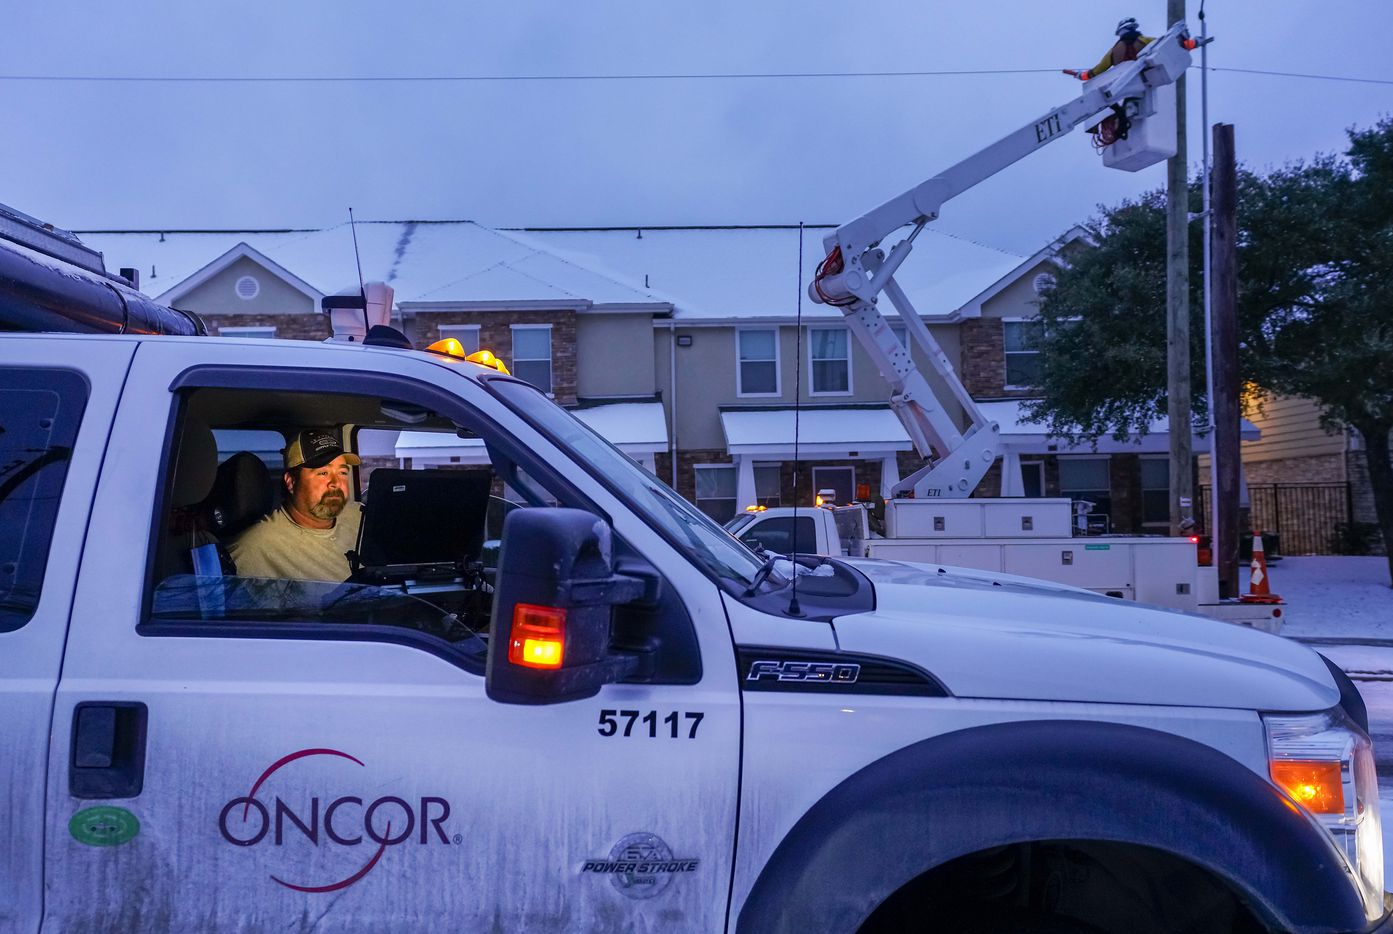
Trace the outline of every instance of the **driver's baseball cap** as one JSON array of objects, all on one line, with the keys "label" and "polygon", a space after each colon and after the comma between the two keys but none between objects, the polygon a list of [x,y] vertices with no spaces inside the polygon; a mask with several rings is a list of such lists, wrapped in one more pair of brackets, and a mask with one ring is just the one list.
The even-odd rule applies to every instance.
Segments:
[{"label": "driver's baseball cap", "polygon": [[319,429],[307,429],[296,434],[283,452],[285,469],[289,470],[301,467],[314,468],[322,467],[341,455],[349,466],[359,466],[362,460],[356,455],[345,451],[338,437],[334,432]]}]

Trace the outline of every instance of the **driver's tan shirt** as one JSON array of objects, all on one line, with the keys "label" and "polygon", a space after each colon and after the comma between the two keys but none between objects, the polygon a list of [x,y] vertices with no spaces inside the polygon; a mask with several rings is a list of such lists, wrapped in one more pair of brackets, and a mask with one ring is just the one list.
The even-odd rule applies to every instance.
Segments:
[{"label": "driver's tan shirt", "polygon": [[296,524],[283,507],[278,508],[245,531],[227,547],[239,577],[344,581],[352,574],[346,552],[356,549],[362,513],[360,503],[348,502],[331,529],[311,529]]}]

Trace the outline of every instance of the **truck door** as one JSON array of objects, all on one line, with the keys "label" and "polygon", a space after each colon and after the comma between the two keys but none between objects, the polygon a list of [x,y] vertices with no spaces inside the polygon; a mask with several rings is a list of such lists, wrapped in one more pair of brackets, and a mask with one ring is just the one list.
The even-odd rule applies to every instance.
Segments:
[{"label": "truck door", "polygon": [[0,340],[0,689],[4,713],[0,720],[0,796],[5,831],[0,853],[0,932],[35,932],[41,917],[45,813],[44,793],[49,730],[79,558],[82,551],[92,494],[117,398],[134,345],[110,340],[50,339],[11,336]]},{"label": "truck door", "polygon": [[[739,743],[735,663],[717,589],[555,447],[476,384],[443,364],[355,348],[150,342],[140,346],[114,431],[122,439],[104,469],[90,535],[109,546],[86,554],[58,700],[49,801],[63,815],[99,806],[124,828],[120,846],[94,847],[51,822],[45,930],[713,930],[723,925],[733,850]],[[235,518],[242,505],[197,498],[222,481],[209,462],[236,452],[213,448],[226,429],[262,431],[341,426],[434,434],[430,443],[459,451],[462,471],[517,468],[492,488],[607,514],[632,559],[659,572],[688,635],[660,651],[653,683],[608,685],[589,700],[542,706],[506,705],[487,698],[479,636],[475,568],[402,586],[386,565],[361,571],[384,575],[377,584],[188,575],[189,512]],[[440,500],[435,523],[462,522],[449,498]],[[438,526],[414,525],[421,541],[449,536]],[[415,524],[419,517],[402,505],[396,523]],[[365,537],[378,489],[371,477]],[[488,555],[487,532],[468,546]]]}]

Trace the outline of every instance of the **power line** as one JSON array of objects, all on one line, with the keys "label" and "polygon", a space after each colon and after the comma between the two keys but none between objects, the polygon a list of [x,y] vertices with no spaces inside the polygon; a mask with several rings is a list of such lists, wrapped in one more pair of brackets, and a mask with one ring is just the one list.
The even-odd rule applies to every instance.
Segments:
[{"label": "power line", "polygon": [[[0,81],[63,83],[156,83],[251,84],[411,83],[556,82],[566,81],[587,82],[806,79],[857,78],[966,77],[1030,74],[1059,74],[1060,68],[1022,68],[1015,69],[901,70],[842,72],[759,72],[689,73],[470,75],[262,75],[258,76],[214,75],[163,76],[153,75],[0,74]],[[1214,66],[1213,71],[1316,80],[1388,85],[1393,85],[1393,79],[1385,79]]]},{"label": "power line", "polygon": [[1297,78],[1313,80],[1321,80],[1384,85],[1393,85],[1393,79],[1382,79],[1288,72],[1226,67],[1212,67],[1210,71],[1241,73],[1268,76],[1275,76]]},{"label": "power line", "polygon": [[1058,74],[1060,69],[1037,68],[1033,69],[992,69],[970,70],[836,72],[778,72],[591,74],[521,75],[400,75],[352,76],[341,75],[309,76],[278,75],[272,76],[242,76],[220,75],[198,76],[0,74],[0,81],[67,82],[185,83],[440,83],[495,82],[718,80],[839,78],[866,77],[975,76],[1047,73]]}]

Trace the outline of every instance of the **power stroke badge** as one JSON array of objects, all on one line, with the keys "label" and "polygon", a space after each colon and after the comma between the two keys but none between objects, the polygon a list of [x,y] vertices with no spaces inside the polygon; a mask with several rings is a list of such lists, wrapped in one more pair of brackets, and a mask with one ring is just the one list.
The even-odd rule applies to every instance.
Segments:
[{"label": "power stroke badge", "polygon": [[641,832],[627,835],[618,841],[605,859],[587,859],[581,867],[581,874],[608,875],[614,887],[628,898],[643,899],[654,897],[670,886],[675,876],[696,871],[699,859],[674,856],[669,846],[656,834]]}]

